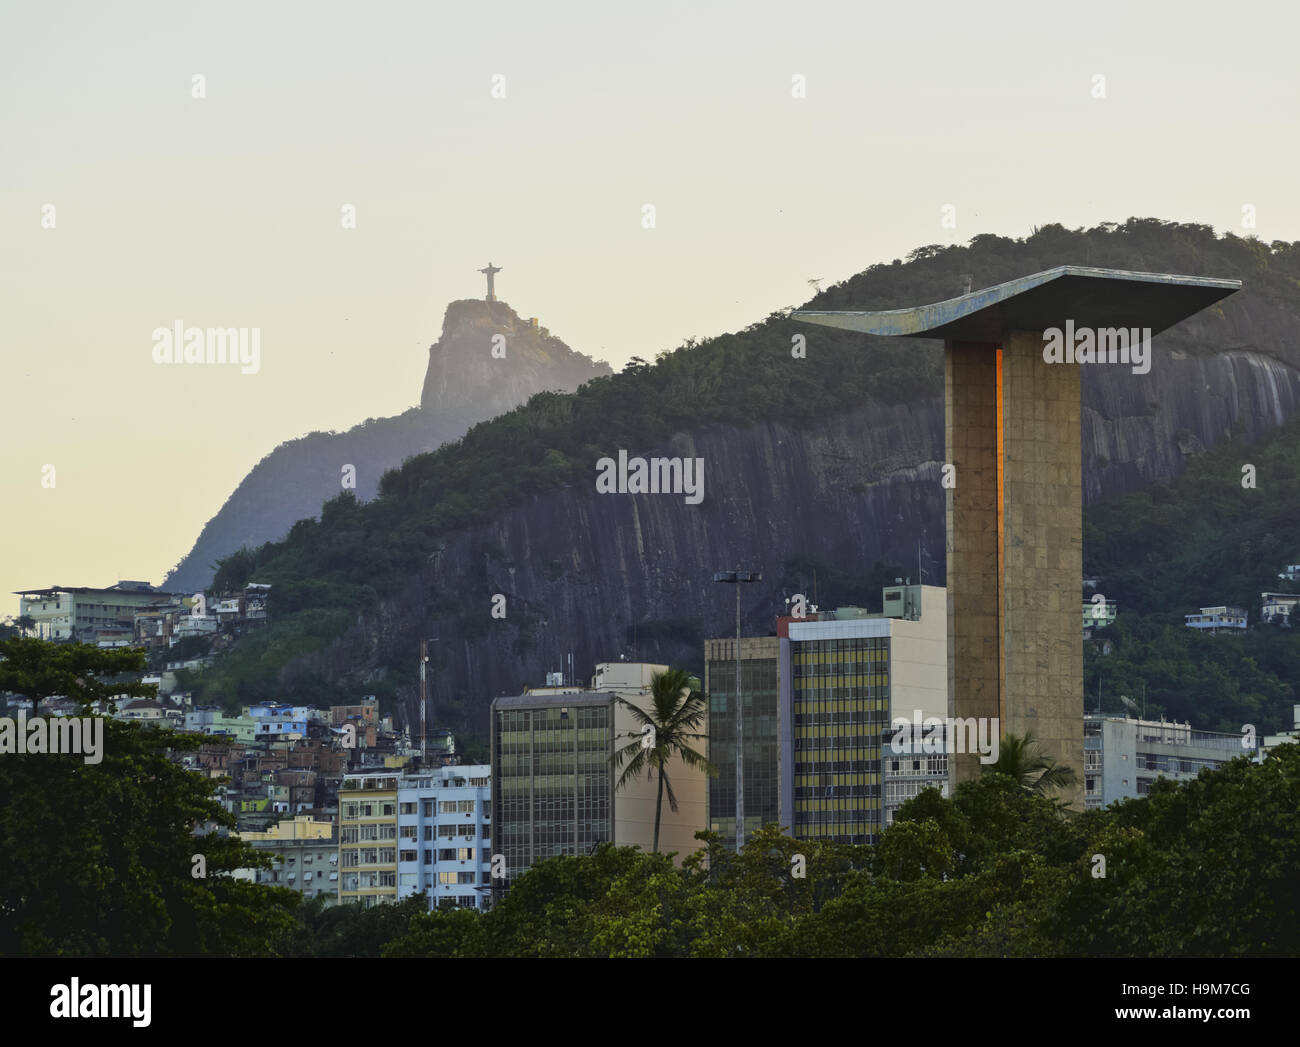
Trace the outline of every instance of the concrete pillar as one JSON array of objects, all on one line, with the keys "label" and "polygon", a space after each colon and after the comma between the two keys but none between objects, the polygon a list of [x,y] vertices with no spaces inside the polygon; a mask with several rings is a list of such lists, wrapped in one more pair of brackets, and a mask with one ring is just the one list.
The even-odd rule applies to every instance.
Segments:
[{"label": "concrete pillar", "polygon": [[[945,346],[945,463],[954,467],[953,486],[945,491],[947,562],[949,676],[949,715],[959,717],[1001,718],[1001,610],[998,536],[997,351],[992,344],[951,342]],[[954,755],[950,757],[950,774],[954,784],[979,774],[978,756]]]},{"label": "concrete pillar", "polygon": [[1081,806],[1083,783],[1083,679],[1081,611],[1082,547],[1082,474],[1080,428],[1080,366],[1044,362],[1042,331],[1013,331],[1005,339],[1002,353],[1004,556],[1002,575],[1005,694],[1005,732],[1031,733],[1049,756],[1076,771],[1078,786],[1056,795]]},{"label": "concrete pillar", "polygon": [[[1056,794],[1079,806],[1082,801],[1081,475],[1079,366],[1043,362],[1041,332],[1009,332],[1000,348],[988,343],[948,342],[945,348],[945,443],[947,463],[956,466],[955,487],[946,491],[949,622],[949,707],[952,717],[998,718],[1001,734],[1031,732],[1047,754],[1079,774],[1079,787]],[[950,756],[954,784],[982,773],[977,754]]]}]

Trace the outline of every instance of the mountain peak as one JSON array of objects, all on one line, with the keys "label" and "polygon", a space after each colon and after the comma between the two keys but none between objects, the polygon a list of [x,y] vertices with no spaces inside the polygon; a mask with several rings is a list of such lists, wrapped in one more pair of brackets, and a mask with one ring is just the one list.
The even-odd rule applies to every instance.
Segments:
[{"label": "mountain peak", "polygon": [[465,299],[450,302],[445,312],[441,336],[429,349],[429,362],[421,398],[421,408],[435,411],[460,407],[468,389],[479,391],[492,414],[505,413],[541,389],[572,389],[593,377],[612,373],[609,366],[575,351],[541,325],[537,318],[523,318],[507,303],[499,300]]}]

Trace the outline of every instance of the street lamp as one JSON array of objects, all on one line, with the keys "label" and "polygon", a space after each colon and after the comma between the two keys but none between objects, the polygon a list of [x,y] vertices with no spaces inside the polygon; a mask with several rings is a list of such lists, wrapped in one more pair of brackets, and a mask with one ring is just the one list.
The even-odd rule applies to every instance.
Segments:
[{"label": "street lamp", "polygon": [[438,636],[421,640],[419,669],[421,738],[420,743],[420,767],[421,771],[425,770],[427,761],[426,724],[427,696],[427,686],[426,682],[428,655],[428,642],[439,642]]},{"label": "street lamp", "polygon": [[713,579],[715,583],[736,584],[736,635],[735,696],[734,713],[736,724],[736,850],[738,855],[743,847],[744,837],[743,756],[743,704],[741,698],[741,662],[740,651],[741,631],[740,584],[762,581],[761,572],[737,570],[716,572]]}]

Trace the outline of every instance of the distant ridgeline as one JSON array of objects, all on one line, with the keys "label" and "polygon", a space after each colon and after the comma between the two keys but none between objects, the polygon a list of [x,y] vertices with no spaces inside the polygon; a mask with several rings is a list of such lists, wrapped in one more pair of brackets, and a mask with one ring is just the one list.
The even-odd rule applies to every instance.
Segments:
[{"label": "distant ridgeline", "polygon": [[[734,630],[734,595],[710,584],[714,571],[741,563],[764,571],[764,583],[742,587],[746,633],[766,633],[787,596],[800,591],[869,605],[891,571],[942,585],[944,566],[942,373],[940,343],[883,339],[790,322],[782,311],[741,331],[686,344],[565,393],[544,392],[433,453],[417,455],[383,477],[376,499],[364,505],[346,493],[293,526],[284,540],[229,557],[217,572],[216,589],[235,589],[249,580],[273,584],[272,627],[243,641],[195,685],[203,698],[236,704],[260,697],[372,693],[411,716],[418,641],[431,636],[435,718],[444,726],[481,731],[491,697],[539,681],[571,652],[578,667],[621,655],[699,668],[702,639]],[[1300,404],[1300,246],[1215,236],[1210,228],[1136,219],[1081,232],[1050,225],[1019,241],[985,234],[963,246],[917,248],[906,261],[872,267],[804,303],[811,309],[889,308],[942,300],[1008,279],[1065,264],[1240,278],[1242,292],[1154,339],[1150,372],[1097,366],[1084,371],[1082,433],[1086,501],[1177,478],[1189,459],[1229,435],[1251,440],[1282,423]],[[631,456],[705,460],[707,481],[698,505],[677,494],[598,493],[597,462]],[[505,618],[490,614],[496,595],[504,596]],[[476,339],[498,319],[479,315]]]},{"label": "distant ridgeline", "polygon": [[[430,451],[462,436],[471,425],[510,410],[543,390],[571,390],[595,376],[611,373],[609,366],[574,351],[534,322],[520,318],[508,304],[499,301],[459,300],[447,306],[440,338],[431,348],[419,406],[394,417],[369,420],[343,433],[317,432],[279,445],[253,468],[202,531],[192,550],[168,575],[162,588],[189,593],[210,586],[215,563],[240,549],[283,538],[295,521],[319,515],[322,504],[341,493],[343,465],[353,466],[349,481],[363,502],[377,495],[381,475],[416,454]],[[491,357],[492,337],[502,336],[504,360]]]}]

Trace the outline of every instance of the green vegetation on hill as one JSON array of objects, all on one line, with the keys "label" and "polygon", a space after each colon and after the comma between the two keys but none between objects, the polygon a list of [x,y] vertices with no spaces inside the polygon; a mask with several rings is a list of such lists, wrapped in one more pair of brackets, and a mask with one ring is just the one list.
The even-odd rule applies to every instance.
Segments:
[{"label": "green vegetation on hill", "polygon": [[[659,355],[653,365],[635,358],[621,374],[596,378],[572,394],[542,393],[512,412],[472,428],[461,441],[413,458],[383,477],[378,498],[362,505],[348,492],[324,505],[320,520],[302,519],[282,540],[222,560],[213,587],[235,590],[251,579],[273,584],[272,621],[266,633],[246,639],[194,683],[200,699],[231,704],[286,691],[278,671],[292,658],[327,644],[384,594],[399,588],[437,552],[441,536],[484,521],[533,495],[567,484],[590,486],[596,460],[621,448],[651,450],[678,432],[772,420],[798,424],[860,406],[865,399],[904,404],[938,393],[941,357],[915,344],[809,327],[777,312],[741,331],[687,344]],[[922,247],[889,265],[877,265],[819,294],[806,306],[821,309],[899,306],[954,297],[963,291],[963,274],[974,273],[979,287],[1069,262],[1126,269],[1241,276],[1250,296],[1293,299],[1300,290],[1300,245],[1215,235],[1209,226],[1134,219],[1074,232],[1052,224],[1021,240],[982,234],[966,245]],[[300,676],[293,685],[302,696],[336,685],[330,677]],[[385,673],[400,673],[410,654],[379,652]],[[790,348],[796,334],[808,338],[808,358],[793,361]],[[868,591],[856,603],[877,598]]]},{"label": "green vegetation on hill", "polygon": [[[1300,419],[1293,420],[1247,447],[1236,441],[1221,444],[1195,459],[1175,482],[1090,506],[1084,513],[1084,572],[1100,577],[1098,591],[1119,605],[1115,625],[1093,632],[1097,642],[1085,646],[1085,707],[1094,712],[1100,676],[1102,711],[1123,713],[1122,694],[1141,706],[1145,696],[1146,714],[1188,721],[1197,729],[1239,732],[1246,722],[1269,732],[1291,727],[1291,707],[1300,688],[1300,629],[1261,624],[1260,592],[1293,592],[1297,587],[1276,578],[1283,565],[1300,561]],[[1243,632],[1209,635],[1185,628],[1184,617],[1204,606],[1225,605],[1246,608],[1252,628]],[[1255,466],[1255,488],[1242,488],[1244,464]],[[1110,655],[1100,653],[1105,640],[1112,642]]]}]

